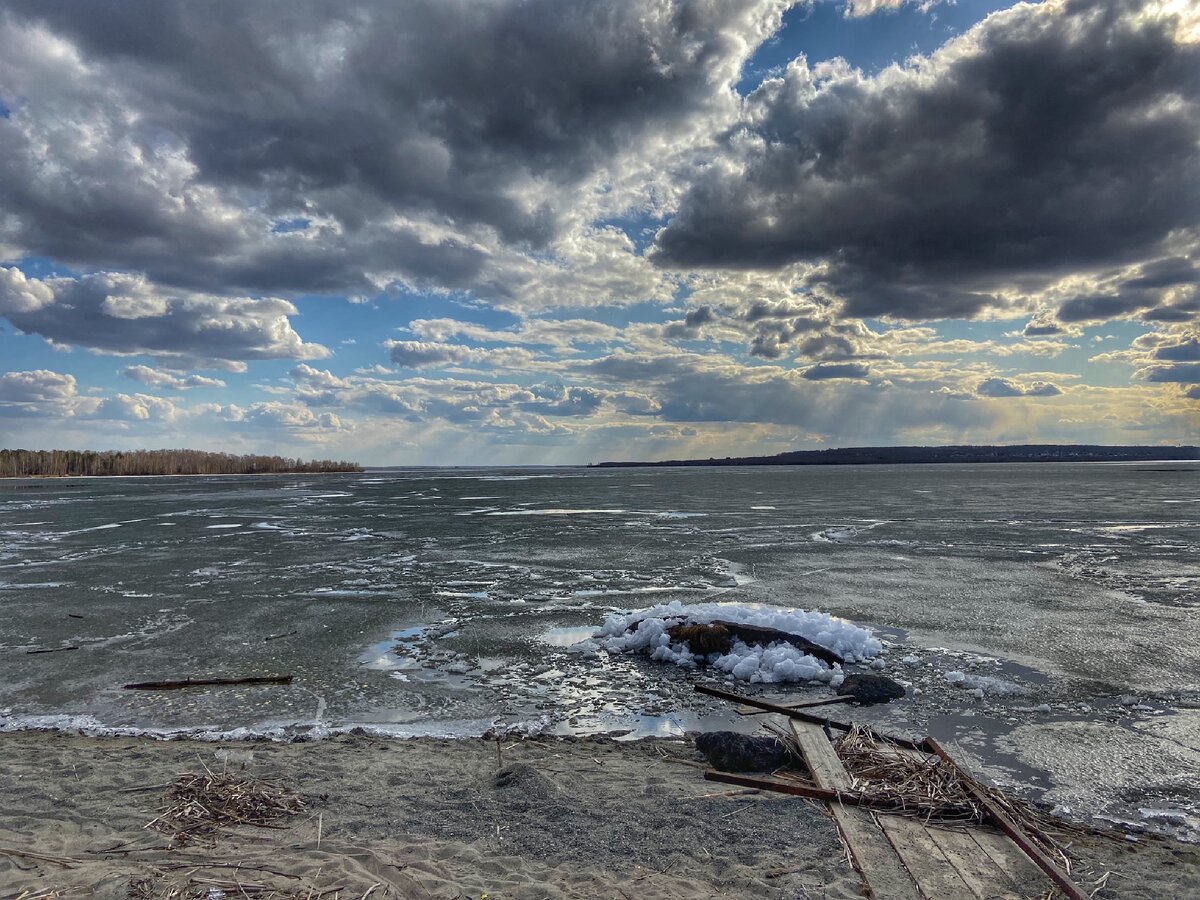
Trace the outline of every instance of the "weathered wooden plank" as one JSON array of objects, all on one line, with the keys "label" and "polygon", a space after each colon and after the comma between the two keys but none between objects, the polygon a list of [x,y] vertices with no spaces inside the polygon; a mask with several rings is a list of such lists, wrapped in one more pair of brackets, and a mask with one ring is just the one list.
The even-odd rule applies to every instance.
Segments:
[{"label": "weathered wooden plank", "polygon": [[[977,858],[970,861],[967,848],[952,840],[940,841],[930,828],[910,818],[878,814],[878,819],[881,827],[916,880],[922,893],[930,899],[955,898],[959,900],[976,900],[980,897],[1012,897],[1014,885],[1002,871],[992,864],[992,860],[976,848]],[[892,752],[922,760],[931,759],[929,755],[914,749],[895,747]],[[986,883],[988,877],[994,882],[990,887]]]},{"label": "weathered wooden plank", "polygon": [[899,816],[879,815],[877,819],[883,832],[917,884],[922,896],[930,900],[978,900],[975,892],[971,890],[922,824],[911,818]]},{"label": "weathered wooden plank", "polygon": [[1003,870],[981,848],[967,831],[931,826],[926,826],[926,830],[965,883],[980,900],[1021,900],[1014,884]]},{"label": "weathered wooden plank", "polygon": [[1070,900],[1089,900],[1089,898],[1071,878],[1032,841],[1030,837],[999,808],[977,784],[969,773],[962,769],[935,739],[927,736],[925,743],[929,750],[940,757],[959,774],[965,785],[985,811],[988,819],[1007,835],[1059,888]]},{"label": "weathered wooden plank", "polygon": [[792,722],[792,727],[798,741],[806,763],[817,785],[832,790],[849,791],[852,787],[852,782],[839,757],[819,726]]},{"label": "weathered wooden plank", "polygon": [[[831,803],[831,812],[869,896],[883,900],[922,900],[916,885],[869,812]],[[818,785],[831,790],[847,790],[851,787],[850,779],[832,747],[819,726],[792,721],[792,725],[808,767]]]},{"label": "weathered wooden plank", "polygon": [[1048,879],[1035,863],[1002,833],[988,828],[975,828],[969,834],[983,852],[987,854],[1010,879],[1017,894],[1022,897],[1044,896],[1048,886]]},{"label": "weathered wooden plank", "polygon": [[[1003,833],[990,827],[976,827],[966,832],[979,848],[997,866],[992,872],[999,871],[1004,876],[1003,889],[1021,897],[1043,896],[1049,887],[1049,880],[1039,867]],[[896,754],[924,761],[935,760],[939,758],[926,752],[902,748],[894,748]],[[1002,892],[995,896],[1008,896]]]}]

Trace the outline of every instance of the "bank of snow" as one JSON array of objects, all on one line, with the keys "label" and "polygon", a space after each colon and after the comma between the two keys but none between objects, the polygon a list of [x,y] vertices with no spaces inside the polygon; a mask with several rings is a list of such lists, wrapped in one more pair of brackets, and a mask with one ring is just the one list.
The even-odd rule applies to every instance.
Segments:
[{"label": "bank of snow", "polygon": [[731,679],[766,683],[816,681],[839,685],[844,677],[840,666],[830,666],[788,643],[778,642],[765,646],[749,645],[735,638],[729,653],[693,654],[687,642],[672,642],[666,630],[677,624],[705,624],[720,620],[773,629],[801,636],[854,663],[864,661],[882,652],[882,644],[869,630],[823,612],[808,611],[756,604],[705,603],[688,605],[675,601],[628,613],[610,615],[587,646],[615,654],[648,649],[652,659],[690,668],[705,665],[728,674]]}]

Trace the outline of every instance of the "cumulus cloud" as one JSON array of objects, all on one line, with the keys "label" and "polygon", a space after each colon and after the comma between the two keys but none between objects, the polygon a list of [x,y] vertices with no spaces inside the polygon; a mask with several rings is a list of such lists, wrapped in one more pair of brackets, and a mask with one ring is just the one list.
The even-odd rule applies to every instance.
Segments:
[{"label": "cumulus cloud", "polygon": [[334,412],[316,413],[307,405],[297,402],[275,401],[260,401],[244,407],[236,405],[216,406],[205,411],[238,429],[256,432],[281,432],[296,437],[310,438],[319,440],[332,433],[353,430],[353,424],[345,422]]},{"label": "cumulus cloud", "polygon": [[529,365],[535,358],[529,351],[518,347],[503,348],[494,350],[474,348],[459,344],[415,341],[398,341],[389,339],[382,345],[389,350],[390,359],[398,365],[413,369],[464,365],[518,368]]},{"label": "cumulus cloud", "polygon": [[0,373],[0,415],[51,418],[66,418],[104,420],[122,422],[175,421],[181,412],[171,401],[146,394],[118,394],[106,397],[83,396],[79,392],[77,380],[73,375],[46,370]]},{"label": "cumulus cloud", "polygon": [[[702,172],[686,194],[678,213],[657,236],[657,259],[662,265],[684,267],[775,268],[794,263],[810,265],[804,283],[841,300],[848,315],[923,318],[971,316],[1040,289],[1065,274],[1158,259],[1178,232],[1194,227],[1200,206],[1200,44],[1177,40],[1178,21],[1147,0],[1060,0],[998,12],[933,54],[868,77],[840,62],[811,66],[802,57],[749,96],[740,125],[728,133],[723,157]],[[1127,305],[1080,300],[1077,305],[1102,315],[1129,310]],[[1085,310],[1070,309],[1068,321],[1079,321]]]},{"label": "cumulus cloud", "polygon": [[1032,320],[1026,324],[1021,333],[1023,336],[1037,338],[1055,336],[1068,334],[1069,330],[1057,322],[1042,320]]},{"label": "cumulus cloud", "polygon": [[1058,386],[1050,382],[1036,381],[1027,385],[1023,385],[1009,379],[998,377],[993,377],[980,382],[976,388],[976,393],[981,396],[993,398],[1028,397],[1048,397],[1062,395],[1062,391]]},{"label": "cumulus cloud", "polygon": [[213,378],[194,374],[182,377],[169,372],[143,365],[133,365],[125,368],[122,372],[124,376],[152,387],[162,387],[183,390],[194,388],[226,388],[226,383],[220,379]]},{"label": "cumulus cloud", "polygon": [[1194,336],[1178,344],[1168,345],[1160,345],[1154,352],[1154,359],[1163,360],[1183,362],[1200,362],[1200,341]]},{"label": "cumulus cloud", "polygon": [[134,395],[120,394],[105,398],[84,415],[89,418],[119,421],[142,422],[152,421],[171,422],[175,420],[178,414],[178,408],[170,400],[139,393]]},{"label": "cumulus cloud", "polygon": [[166,290],[140,275],[102,273],[78,277],[28,278],[18,268],[0,267],[0,313],[24,332],[41,335],[51,342],[85,347],[114,354],[148,354],[165,357],[238,361],[275,358],[316,359],[330,355],[322,345],[306,342],[294,331],[288,318],[298,312],[293,304],[283,299],[214,296],[183,291]]},{"label": "cumulus cloud", "polygon": [[17,404],[44,402],[61,402],[74,398],[77,393],[77,383],[74,376],[46,370],[8,372],[0,376],[0,403]]},{"label": "cumulus cloud", "polygon": [[351,383],[345,379],[336,376],[328,370],[317,369],[306,364],[301,363],[290,371],[291,378],[297,382],[313,387],[326,389],[347,388],[351,387]]},{"label": "cumulus cloud", "polygon": [[711,306],[705,305],[688,311],[683,320],[669,323],[663,329],[663,335],[668,338],[694,340],[700,336],[704,326],[718,321],[718,315]]},{"label": "cumulus cloud", "polygon": [[939,0],[847,0],[845,7],[845,16],[850,17],[863,17],[882,12],[894,12],[905,6],[915,6],[926,12],[936,5]]},{"label": "cumulus cloud", "polygon": [[1140,373],[1141,377],[1150,382],[1167,383],[1183,383],[1200,384],[1200,362],[1194,363],[1182,363],[1170,366],[1150,368]]},{"label": "cumulus cloud", "polygon": [[472,341],[549,347],[560,353],[573,352],[581,345],[606,344],[620,337],[620,330],[610,325],[590,319],[575,318],[569,319],[530,319],[522,321],[519,326],[508,329],[495,329],[473,323],[447,318],[419,319],[409,322],[407,329],[423,340],[446,343],[451,338],[460,336]]}]

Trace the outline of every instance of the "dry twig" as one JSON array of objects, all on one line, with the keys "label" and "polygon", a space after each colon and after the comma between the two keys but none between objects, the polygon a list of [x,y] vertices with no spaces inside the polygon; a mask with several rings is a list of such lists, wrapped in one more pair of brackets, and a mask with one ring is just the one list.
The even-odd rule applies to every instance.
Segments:
[{"label": "dry twig", "polygon": [[268,781],[230,773],[216,774],[206,769],[205,774],[184,773],[169,787],[166,798],[168,805],[160,815],[146,826],[179,837],[210,832],[222,826],[235,825],[252,825],[260,827],[280,827],[274,823],[279,819],[306,809],[305,799],[289,788]]}]

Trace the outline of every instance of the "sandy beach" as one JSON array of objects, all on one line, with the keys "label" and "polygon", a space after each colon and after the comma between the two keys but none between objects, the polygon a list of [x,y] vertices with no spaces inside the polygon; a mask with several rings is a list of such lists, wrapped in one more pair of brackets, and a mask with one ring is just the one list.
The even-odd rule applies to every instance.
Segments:
[{"label": "sandy beach", "polygon": [[[398,897],[545,898],[862,897],[831,820],[822,806],[789,796],[737,793],[703,779],[691,740],[641,741],[534,739],[503,742],[475,740],[381,740],[355,734],[312,743],[203,743],[29,732],[0,735],[0,882],[3,898],[237,896],[276,887],[283,896]],[[165,787],[182,773],[207,770],[236,772],[290,786],[304,798],[305,809],[270,828],[239,826],[179,842],[147,826],[162,811]],[[1100,897],[1154,898],[1197,896],[1200,891],[1200,848],[1144,836],[1136,843],[1104,838],[1077,839],[1072,849],[1088,871],[1113,873]]]}]

